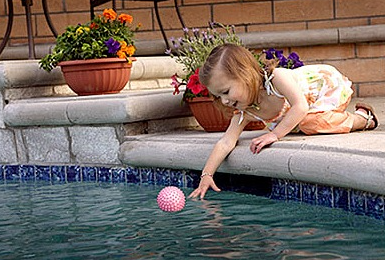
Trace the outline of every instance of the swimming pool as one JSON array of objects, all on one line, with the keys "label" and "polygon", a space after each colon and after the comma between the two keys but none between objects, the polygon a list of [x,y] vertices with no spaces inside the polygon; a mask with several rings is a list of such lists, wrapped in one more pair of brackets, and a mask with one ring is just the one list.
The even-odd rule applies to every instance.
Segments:
[{"label": "swimming pool", "polygon": [[[385,231],[383,221],[353,214],[342,210],[288,201],[272,200],[266,197],[225,191],[220,193],[209,192],[206,200],[188,200],[184,209],[176,213],[165,213],[157,207],[156,196],[163,186],[98,182],[60,182],[54,183],[39,180],[35,181],[8,181],[0,185],[0,259],[265,259],[383,259],[385,255]],[[193,190],[189,188],[182,188],[186,195]]]}]

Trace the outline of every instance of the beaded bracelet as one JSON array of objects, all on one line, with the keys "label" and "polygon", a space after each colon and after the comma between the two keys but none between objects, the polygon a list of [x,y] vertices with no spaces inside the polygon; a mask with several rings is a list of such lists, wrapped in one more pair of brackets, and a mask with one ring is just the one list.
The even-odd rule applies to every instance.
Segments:
[{"label": "beaded bracelet", "polygon": [[207,173],[201,173],[203,174],[199,177],[202,178],[205,176],[208,176],[213,177],[213,174]]}]

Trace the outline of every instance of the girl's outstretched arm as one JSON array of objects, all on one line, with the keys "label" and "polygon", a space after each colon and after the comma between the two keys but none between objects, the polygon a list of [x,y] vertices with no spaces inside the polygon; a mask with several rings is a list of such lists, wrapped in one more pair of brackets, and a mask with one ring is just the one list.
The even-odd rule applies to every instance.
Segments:
[{"label": "girl's outstretched arm", "polygon": [[239,125],[240,114],[235,114],[232,118],[229,126],[227,130],[220,140],[216,143],[203,169],[201,178],[199,186],[189,195],[189,198],[194,198],[199,197],[203,199],[208,189],[211,188],[215,191],[219,192],[220,190],[216,185],[214,181],[213,176],[216,171],[222,162],[235,147],[237,143],[238,139],[244,128],[248,124],[249,120],[243,120],[243,122]]}]

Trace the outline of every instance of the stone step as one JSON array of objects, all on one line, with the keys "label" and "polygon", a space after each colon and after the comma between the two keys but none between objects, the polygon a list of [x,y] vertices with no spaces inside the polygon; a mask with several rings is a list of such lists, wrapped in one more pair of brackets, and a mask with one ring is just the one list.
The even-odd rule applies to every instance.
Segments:
[{"label": "stone step", "polygon": [[190,116],[191,113],[187,106],[181,104],[181,97],[172,95],[172,89],[159,89],[161,90],[132,91],[121,94],[116,94],[85,96],[61,97],[35,98],[19,100],[14,100],[5,105],[3,112],[3,119],[6,125],[11,126],[64,125],[110,124],[123,123],[129,123],[152,120]]}]

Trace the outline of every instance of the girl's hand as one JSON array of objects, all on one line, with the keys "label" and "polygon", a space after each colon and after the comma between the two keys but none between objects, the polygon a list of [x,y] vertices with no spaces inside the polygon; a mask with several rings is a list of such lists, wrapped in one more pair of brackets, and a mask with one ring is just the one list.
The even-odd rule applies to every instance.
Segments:
[{"label": "girl's hand", "polygon": [[278,141],[278,137],[272,132],[270,132],[268,133],[253,139],[252,140],[250,145],[250,149],[253,154],[258,153],[259,153],[264,146],[269,145],[277,141]]},{"label": "girl's hand", "polygon": [[208,189],[211,188],[215,191],[217,192],[221,191],[216,185],[214,181],[212,176],[206,175],[201,178],[200,183],[197,189],[196,189],[187,197],[190,198],[195,198],[199,196],[200,196],[200,199],[203,199]]}]

